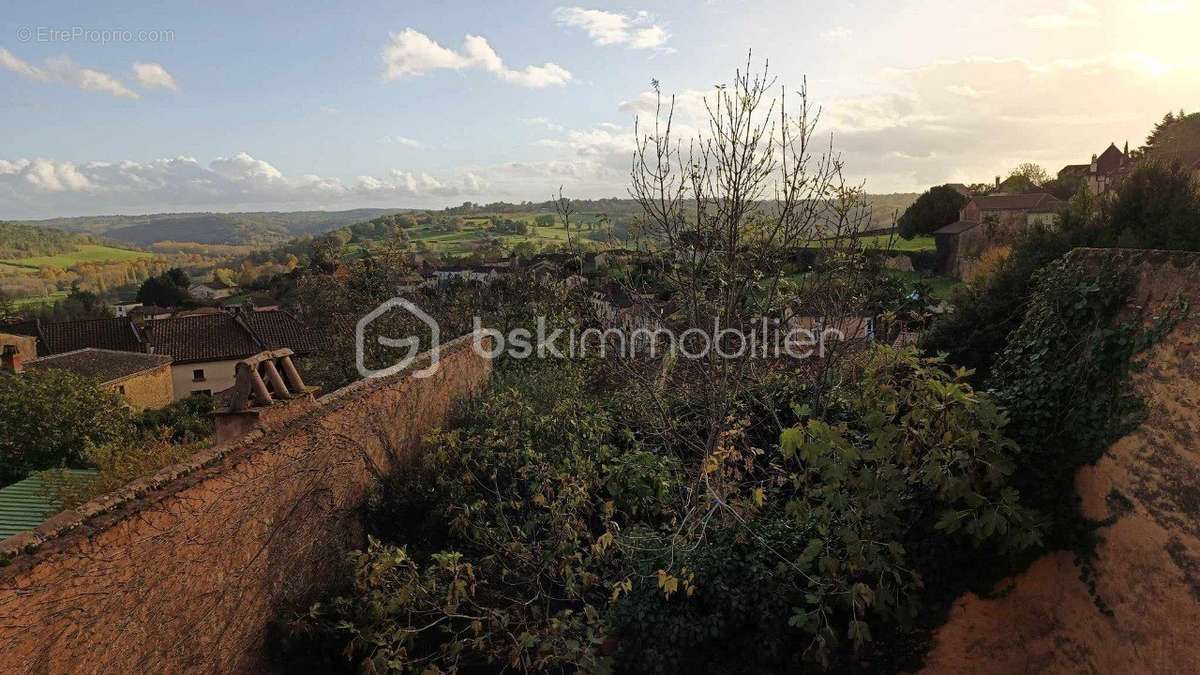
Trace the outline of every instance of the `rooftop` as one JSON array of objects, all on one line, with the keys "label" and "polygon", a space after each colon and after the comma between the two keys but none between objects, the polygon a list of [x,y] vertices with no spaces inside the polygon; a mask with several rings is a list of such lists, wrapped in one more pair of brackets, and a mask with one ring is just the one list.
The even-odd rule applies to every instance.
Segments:
[{"label": "rooftop", "polygon": [[162,354],[152,354],[91,348],[86,348],[78,350],[44,357],[24,363],[25,369],[37,370],[48,369],[63,369],[85,377],[95,378],[104,383],[108,383],[170,364],[173,357]]},{"label": "rooftop", "polygon": [[[0,489],[0,540],[21,532],[33,530],[47,518],[61,511],[61,504],[51,496],[50,486],[42,474],[35,474],[23,480]],[[87,479],[97,474],[94,470],[61,469],[66,479]]]},{"label": "rooftop", "polygon": [[120,351],[141,351],[141,338],[134,324],[127,318],[107,318],[91,320],[41,323],[41,327],[47,353],[54,354],[74,351],[88,347]]},{"label": "rooftop", "polygon": [[999,194],[974,197],[972,201],[976,203],[981,211],[998,210],[1027,210],[1054,211],[1063,206],[1063,202],[1049,193],[1041,192],[1018,194]]},{"label": "rooftop", "polygon": [[288,312],[274,309],[227,312],[213,309],[211,313],[146,320],[143,325],[130,317],[80,321],[54,322],[28,322],[4,326],[0,331],[40,337],[39,354],[63,354],[88,348],[122,352],[140,352],[174,357],[174,363],[241,359],[269,349],[289,348],[299,355],[305,355],[317,350],[317,340],[310,330]]},{"label": "rooftop", "polygon": [[980,223],[960,220],[943,227],[932,233],[935,235],[959,234],[978,226]]},{"label": "rooftop", "polygon": [[298,354],[308,354],[316,349],[316,339],[306,327],[288,313],[277,310],[231,312],[222,312],[147,321],[143,330],[147,341],[155,353],[172,355],[176,363],[243,359],[268,349],[289,348]]}]

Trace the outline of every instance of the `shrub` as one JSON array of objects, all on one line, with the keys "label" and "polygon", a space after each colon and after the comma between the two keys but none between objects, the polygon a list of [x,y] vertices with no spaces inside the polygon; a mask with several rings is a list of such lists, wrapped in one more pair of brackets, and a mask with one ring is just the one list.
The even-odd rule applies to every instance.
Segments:
[{"label": "shrub", "polygon": [[31,472],[57,467],[80,468],[87,466],[86,450],[89,446],[127,441],[134,437],[133,415],[121,396],[96,382],[61,369],[37,369],[14,375],[0,371],[0,482],[6,483],[22,479]]},{"label": "shrub", "polygon": [[1039,268],[1069,251],[1073,242],[1068,234],[1038,228],[1024,234],[1008,256],[998,265],[993,273],[977,283],[962,288],[953,296],[954,311],[934,321],[922,338],[922,346],[929,352],[947,354],[950,362],[974,371],[971,381],[977,384],[985,381],[996,355],[1004,348],[1009,334],[1019,326],[1025,314],[1026,304],[1032,292],[1032,279]]},{"label": "shrub", "polygon": [[1014,481],[1028,501],[1052,517],[1058,543],[1072,536],[1066,531],[1078,524],[1073,480],[1078,467],[1096,461],[1109,445],[1138,423],[1142,403],[1129,385],[1129,376],[1136,365],[1135,357],[1178,320],[1187,307],[1180,302],[1170,304],[1148,329],[1142,326],[1142,316],[1119,321],[1136,280],[1130,271],[1122,268],[1117,255],[1111,255],[1093,270],[1066,259],[1051,263],[1034,276],[1035,290],[1019,327],[1010,336],[993,369],[988,386],[1011,417],[1010,433],[1020,446],[1020,469]]}]

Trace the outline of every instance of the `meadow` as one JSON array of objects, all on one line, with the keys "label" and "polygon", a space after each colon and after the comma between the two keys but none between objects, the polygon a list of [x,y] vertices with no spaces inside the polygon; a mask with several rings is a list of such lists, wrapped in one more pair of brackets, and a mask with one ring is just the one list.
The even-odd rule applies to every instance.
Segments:
[{"label": "meadow", "polygon": [[62,269],[67,269],[79,264],[92,263],[99,263],[122,262],[153,257],[150,253],[95,244],[83,244],[73,251],[53,255],[25,258],[0,260],[0,263],[11,267],[30,268],[34,270],[41,267],[56,267]]}]

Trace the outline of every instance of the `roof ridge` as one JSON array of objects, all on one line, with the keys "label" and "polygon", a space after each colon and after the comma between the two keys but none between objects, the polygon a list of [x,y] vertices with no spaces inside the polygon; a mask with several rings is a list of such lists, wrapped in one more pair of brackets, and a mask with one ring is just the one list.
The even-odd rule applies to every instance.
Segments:
[{"label": "roof ridge", "polygon": [[249,334],[252,340],[258,344],[262,349],[267,349],[267,343],[258,333],[251,328],[240,313],[232,315],[234,322]]}]

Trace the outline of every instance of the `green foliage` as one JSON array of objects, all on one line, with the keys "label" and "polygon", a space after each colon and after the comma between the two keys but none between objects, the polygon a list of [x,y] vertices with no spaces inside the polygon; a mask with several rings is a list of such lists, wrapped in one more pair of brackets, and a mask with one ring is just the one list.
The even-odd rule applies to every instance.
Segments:
[{"label": "green foliage", "polygon": [[1167,113],[1161,121],[1156,124],[1140,151],[1142,157],[1146,160],[1163,164],[1179,162],[1187,166],[1200,160],[1200,113],[1188,114],[1181,110],[1177,113]]},{"label": "green foliage", "polygon": [[907,208],[897,222],[898,231],[904,239],[911,239],[915,236],[929,234],[958,220],[959,212],[969,199],[949,185],[933,187],[921,195],[912,205]]},{"label": "green foliage", "polygon": [[214,432],[213,414],[215,407],[215,399],[209,395],[195,394],[174,402],[160,409],[144,411],[137,421],[138,428],[145,434],[156,436],[166,434],[173,443],[192,443],[210,438]]},{"label": "green foliage", "polygon": [[133,415],[119,394],[100,386],[97,382],[60,369],[40,369],[16,375],[0,372],[0,482],[6,483],[21,479],[33,471],[57,467],[80,468],[87,466],[86,450],[89,446],[126,440],[134,435]]},{"label": "green foliage", "polygon": [[1138,167],[1122,184],[1110,211],[1106,211],[1104,220],[1095,240],[1095,245],[1194,251],[1200,250],[1200,188],[1190,168],[1177,163],[1171,164],[1152,163]]},{"label": "green foliage", "polygon": [[[503,364],[493,387],[465,411],[455,431],[433,435],[428,449],[372,503],[370,546],[350,557],[347,582],[339,592],[291,618],[285,644],[289,656],[345,667],[346,662],[377,671],[516,669],[760,671],[847,664],[851,654],[880,658],[927,607],[921,577],[939,570],[921,548],[931,538],[952,549],[990,556],[1034,546],[1039,536],[1036,519],[1007,484],[1015,446],[1000,433],[1006,420],[997,407],[936,360],[880,348],[866,366],[865,379],[847,378],[814,410],[804,388],[775,377],[749,395],[713,450],[704,453],[657,446],[655,437],[642,437],[638,391],[612,387],[600,394],[591,364],[512,361]],[[763,415],[775,416],[788,425],[781,437]],[[686,425],[687,398],[678,398],[680,424]]]},{"label": "green foliage", "polygon": [[0,259],[23,259],[44,256],[52,256],[73,251],[82,244],[90,241],[88,238],[56,229],[0,222]]},{"label": "green foliage", "polygon": [[1118,256],[1109,256],[1094,270],[1065,259],[1051,263],[1035,274],[1034,291],[1019,328],[1011,334],[992,371],[988,386],[1011,417],[1010,433],[1021,447],[1020,468],[1015,481],[1030,504],[1050,515],[1058,544],[1077,523],[1073,482],[1078,467],[1096,461],[1109,445],[1136,425],[1141,402],[1128,384],[1138,354],[1178,319],[1185,306],[1175,303],[1148,328],[1143,328],[1140,317],[1119,321],[1136,280],[1132,273],[1120,267]]},{"label": "green foliage", "polygon": [[922,346],[929,352],[947,354],[950,362],[974,371],[973,382],[978,383],[985,381],[994,359],[1004,347],[1010,333],[1018,327],[1024,317],[1026,305],[1033,290],[1033,276],[1042,266],[1066,253],[1073,245],[1069,234],[1036,228],[1024,234],[996,272],[981,283],[963,287],[953,296],[954,311],[937,319],[922,337]]},{"label": "green foliage", "polygon": [[[432,488],[407,487],[408,517],[421,520],[420,510],[444,527],[445,548],[415,558],[402,546],[377,541],[350,561],[355,574],[352,592],[319,605],[294,622],[299,635],[320,634],[342,639],[346,656],[382,671],[421,672],[426,668],[510,667],[518,670],[603,669],[601,616],[598,611],[610,591],[602,582],[614,534],[615,503],[606,487],[615,473],[629,474],[629,466],[617,466],[613,419],[584,390],[583,374],[570,366],[531,372],[519,368],[521,392],[514,388],[518,379],[502,381],[468,413],[462,429],[437,436],[412,473]],[[634,487],[623,496],[625,502],[645,508],[644,494]],[[655,479],[642,476],[636,482],[645,484]]]},{"label": "green foliage", "polygon": [[1052,179],[1047,171],[1037,163],[1029,162],[1025,162],[1020,164],[1009,173],[1008,179],[1020,179],[1019,183],[1023,187],[1035,187],[1044,185]]},{"label": "green foliage", "polygon": [[179,268],[172,268],[159,275],[148,278],[139,289],[137,295],[137,301],[147,305],[153,305],[165,307],[174,307],[183,305],[191,301],[191,297],[188,291],[190,280],[186,272]]}]

